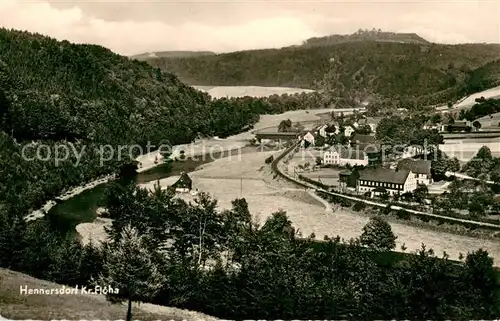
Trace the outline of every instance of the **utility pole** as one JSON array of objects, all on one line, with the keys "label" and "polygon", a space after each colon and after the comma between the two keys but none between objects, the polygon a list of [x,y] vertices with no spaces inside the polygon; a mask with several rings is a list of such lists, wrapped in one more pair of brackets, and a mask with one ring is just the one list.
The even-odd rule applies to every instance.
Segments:
[{"label": "utility pole", "polygon": [[242,191],[243,181],[243,177],[240,177],[240,197],[242,197]]}]

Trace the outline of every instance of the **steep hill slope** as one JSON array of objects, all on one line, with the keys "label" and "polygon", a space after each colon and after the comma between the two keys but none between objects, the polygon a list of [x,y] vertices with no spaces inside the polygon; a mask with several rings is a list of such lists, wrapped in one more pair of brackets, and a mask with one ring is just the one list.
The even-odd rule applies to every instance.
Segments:
[{"label": "steep hill slope", "polygon": [[471,44],[457,45],[425,44],[411,44],[391,42],[360,41],[342,43],[333,45],[246,51],[204,57],[184,58],[163,58],[146,60],[152,65],[175,74],[184,82],[197,85],[242,85],[295,87],[316,89],[331,88],[340,96],[348,94],[360,96],[372,93],[388,98],[404,97],[409,98],[440,93],[442,97],[433,100],[446,100],[462,95],[468,79],[470,71],[479,68],[492,61],[500,58],[500,45]]},{"label": "steep hill slope", "polygon": [[[44,320],[98,320],[119,320],[124,318],[126,314],[126,305],[113,305],[106,301],[105,297],[101,295],[84,294],[52,295],[20,295],[20,287],[26,287],[30,289],[61,289],[63,285],[37,279],[24,274],[0,268],[0,317],[17,320],[25,319]],[[133,306],[133,314],[134,320],[200,320],[213,321],[218,319],[200,313],[148,304],[142,304]]]},{"label": "steep hill slope", "polygon": [[[153,68],[146,63],[118,55],[103,47],[92,45],[77,45],[26,32],[0,29],[0,182],[0,208],[4,205],[17,214],[38,207],[67,188],[112,172],[142,151],[146,153],[148,146],[158,146],[167,141],[173,144],[188,143],[200,133],[223,137],[237,133],[255,123],[259,118],[259,113],[272,111],[268,104],[253,100],[214,100],[207,94],[181,83],[176,76]],[[57,148],[60,160],[55,160]]]}]

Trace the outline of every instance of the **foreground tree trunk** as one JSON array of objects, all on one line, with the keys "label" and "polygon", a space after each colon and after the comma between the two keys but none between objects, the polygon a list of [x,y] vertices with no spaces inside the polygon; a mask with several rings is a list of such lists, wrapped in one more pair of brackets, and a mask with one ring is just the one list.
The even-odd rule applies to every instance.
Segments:
[{"label": "foreground tree trunk", "polygon": [[130,298],[128,301],[128,307],[127,312],[126,321],[132,321],[132,301]]}]

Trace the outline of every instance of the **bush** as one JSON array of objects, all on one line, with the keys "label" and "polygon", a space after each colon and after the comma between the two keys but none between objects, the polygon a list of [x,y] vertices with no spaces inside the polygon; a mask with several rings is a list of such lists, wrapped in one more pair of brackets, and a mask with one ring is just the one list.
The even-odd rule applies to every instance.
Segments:
[{"label": "bush", "polygon": [[397,211],[396,215],[399,219],[408,220],[410,219],[411,215],[406,211],[400,209],[400,210]]},{"label": "bush", "polygon": [[361,211],[365,209],[366,208],[366,204],[363,202],[358,201],[358,203],[357,201],[353,207],[353,210],[356,211]]}]

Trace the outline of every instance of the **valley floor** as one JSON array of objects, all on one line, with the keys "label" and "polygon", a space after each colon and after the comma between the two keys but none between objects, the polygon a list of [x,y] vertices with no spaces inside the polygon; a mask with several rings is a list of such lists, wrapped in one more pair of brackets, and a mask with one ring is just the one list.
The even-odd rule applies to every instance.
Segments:
[{"label": "valley floor", "polygon": [[[313,232],[318,239],[323,239],[324,235],[340,237],[346,239],[357,237],[362,233],[362,228],[369,221],[369,216],[343,209],[335,205],[330,208],[308,192],[288,183],[281,182],[275,179],[269,165],[265,165],[264,160],[274,152],[263,152],[252,154],[244,154],[241,160],[228,158],[215,161],[204,165],[196,171],[189,173],[193,181],[193,188],[210,194],[217,198],[220,209],[231,209],[231,200],[244,196],[248,203],[250,211],[254,216],[255,220],[261,223],[274,212],[281,209],[285,211],[295,227],[301,231],[303,236],[308,236]],[[438,256],[445,252],[453,259],[458,259],[459,255],[482,248],[488,251],[492,257],[499,260],[495,265],[500,266],[500,243],[494,240],[469,237],[405,224],[397,222],[389,222],[397,238],[397,251],[404,242],[408,252],[414,251],[421,248],[422,243],[433,249]],[[87,223],[94,224],[94,235],[83,235],[86,241],[91,237],[103,238],[102,223]],[[160,181],[161,186],[165,187],[175,182],[178,177],[171,177]],[[179,194],[184,200],[191,201],[195,198],[188,194]],[[141,186],[150,189],[154,187],[155,181]]]}]

